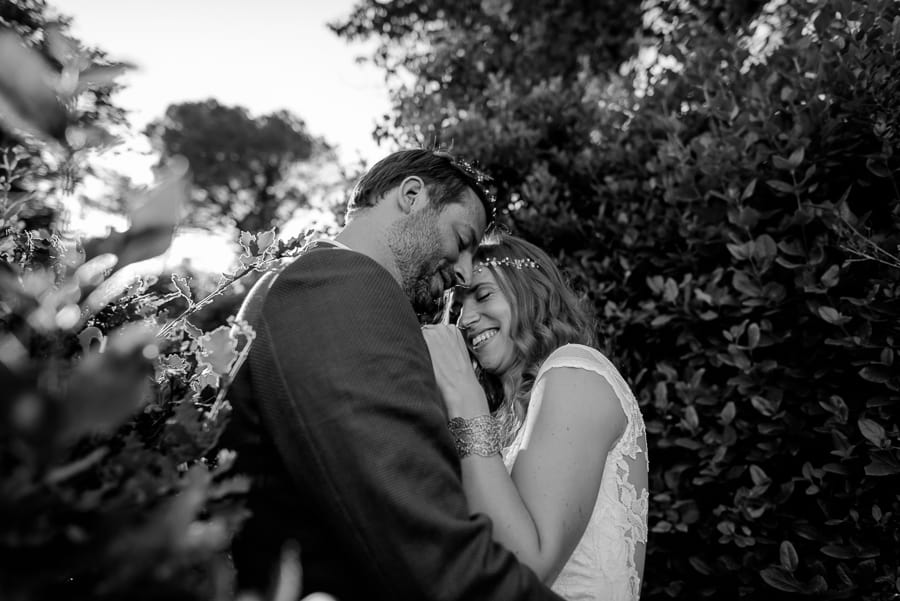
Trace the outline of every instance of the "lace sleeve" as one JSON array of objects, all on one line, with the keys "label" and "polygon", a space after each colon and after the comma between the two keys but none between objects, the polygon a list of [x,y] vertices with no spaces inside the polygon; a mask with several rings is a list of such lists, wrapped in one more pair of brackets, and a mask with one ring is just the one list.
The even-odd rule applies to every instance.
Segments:
[{"label": "lace sleeve", "polygon": [[527,446],[541,410],[544,394],[545,374],[551,370],[562,367],[582,369],[596,373],[609,382],[627,420],[624,431],[607,455],[600,491],[586,530],[569,560],[553,585],[553,590],[566,599],[613,599],[617,601],[635,601],[639,599],[648,531],[647,520],[649,493],[647,486],[648,461],[645,428],[638,404],[630,388],[613,364],[600,352],[590,347],[572,344],[558,348],[547,358],[537,374],[523,426],[512,445],[504,453],[504,463],[511,472],[518,453]]}]

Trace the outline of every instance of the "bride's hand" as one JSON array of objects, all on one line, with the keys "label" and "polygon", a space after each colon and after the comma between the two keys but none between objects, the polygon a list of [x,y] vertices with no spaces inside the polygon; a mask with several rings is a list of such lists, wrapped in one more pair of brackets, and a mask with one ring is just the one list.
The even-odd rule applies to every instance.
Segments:
[{"label": "bride's hand", "polygon": [[459,329],[452,325],[427,325],[422,328],[423,336],[428,346],[437,383],[451,416],[467,417],[488,413],[488,408],[485,394],[476,377],[465,341]]}]

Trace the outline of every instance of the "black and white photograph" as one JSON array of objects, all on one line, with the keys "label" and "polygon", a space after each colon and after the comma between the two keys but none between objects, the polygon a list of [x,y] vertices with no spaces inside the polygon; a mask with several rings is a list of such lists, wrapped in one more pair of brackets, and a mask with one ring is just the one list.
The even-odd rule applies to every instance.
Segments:
[{"label": "black and white photograph", "polygon": [[794,600],[900,601],[900,276],[900,0],[0,0],[0,600],[5,601],[781,601]]}]

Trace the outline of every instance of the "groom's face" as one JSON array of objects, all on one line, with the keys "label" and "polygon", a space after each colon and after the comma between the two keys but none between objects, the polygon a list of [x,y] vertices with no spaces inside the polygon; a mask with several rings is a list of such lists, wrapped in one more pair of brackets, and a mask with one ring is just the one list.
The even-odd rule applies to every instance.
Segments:
[{"label": "groom's face", "polygon": [[473,253],[482,237],[486,226],[486,214],[481,202],[472,189],[467,189],[458,200],[435,207],[426,196],[425,201],[414,211],[400,220],[392,231],[389,242],[395,256],[401,274],[403,287],[417,313],[429,313],[435,311],[445,290],[459,283],[467,283],[471,280]]}]

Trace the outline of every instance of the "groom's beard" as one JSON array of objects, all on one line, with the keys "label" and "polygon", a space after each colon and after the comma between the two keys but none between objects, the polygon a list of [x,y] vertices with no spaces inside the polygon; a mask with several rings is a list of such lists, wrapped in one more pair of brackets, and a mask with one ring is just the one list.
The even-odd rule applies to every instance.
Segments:
[{"label": "groom's beard", "polygon": [[417,314],[426,314],[435,312],[439,307],[441,298],[449,275],[442,276],[440,265],[442,261],[441,252],[434,244],[440,239],[440,234],[435,224],[436,215],[429,209],[407,216],[393,227],[388,237],[388,244],[392,251],[401,277],[401,285]]}]

